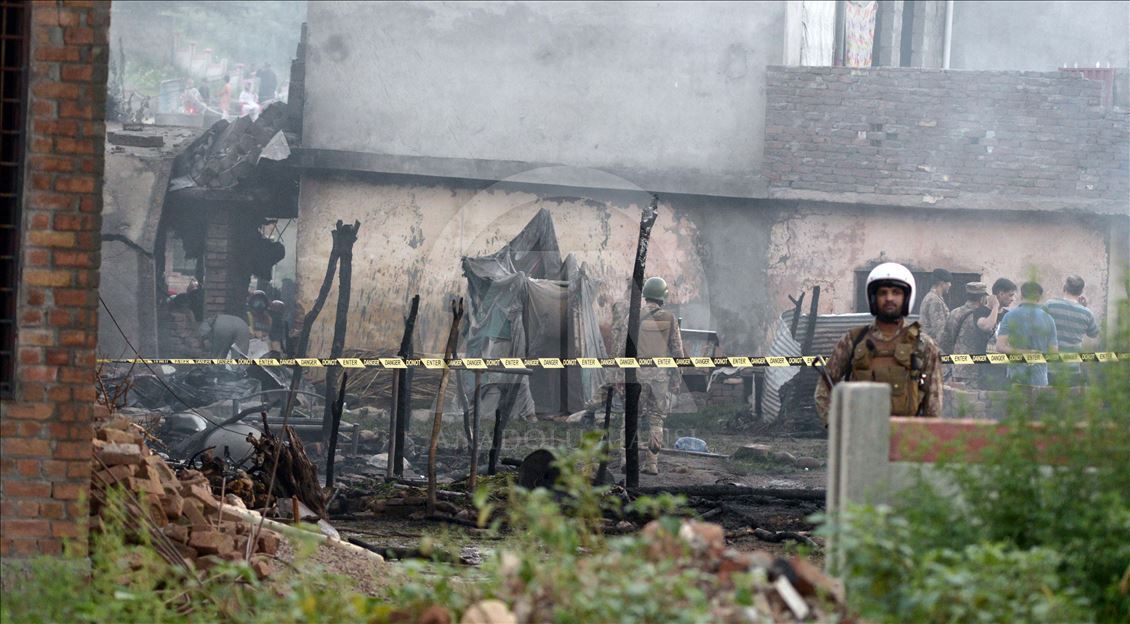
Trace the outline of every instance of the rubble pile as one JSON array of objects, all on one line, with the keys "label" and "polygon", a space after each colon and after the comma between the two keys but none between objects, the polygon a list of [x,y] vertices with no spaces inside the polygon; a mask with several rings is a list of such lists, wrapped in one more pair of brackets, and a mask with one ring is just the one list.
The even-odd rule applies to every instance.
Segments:
[{"label": "rubble pile", "polygon": [[[740,551],[726,546],[725,532],[722,525],[692,520],[682,522],[677,535],[666,531],[659,521],[653,521],[644,527],[642,534],[649,542],[649,553],[655,560],[676,559],[689,547],[690,559],[681,559],[707,573],[716,575],[723,587],[734,587],[734,574],[750,574],[753,579],[753,606],[748,608],[762,615],[772,615],[774,621],[814,620],[827,622],[834,615],[845,616],[845,598],[842,584],[828,576],[817,566],[799,556],[785,559],[763,551]],[[720,606],[715,614],[719,621],[741,621],[756,620],[736,606]]]},{"label": "rubble pile", "polygon": [[[188,469],[175,472],[165,461],[146,446],[144,429],[126,419],[118,418],[105,423],[97,430],[94,442],[91,515],[99,520],[107,510],[107,490],[120,486],[125,492],[125,503],[134,526],[127,527],[138,533],[148,532],[159,552],[173,563],[179,558],[198,570],[206,570],[223,561],[242,560],[249,554],[252,567],[261,578],[272,574],[271,560],[278,551],[282,538],[278,533],[264,528],[259,531],[237,512],[245,508],[238,497],[230,496],[225,505],[213,493],[207,478],[199,471]],[[247,546],[253,533],[256,537],[248,554]]]}]

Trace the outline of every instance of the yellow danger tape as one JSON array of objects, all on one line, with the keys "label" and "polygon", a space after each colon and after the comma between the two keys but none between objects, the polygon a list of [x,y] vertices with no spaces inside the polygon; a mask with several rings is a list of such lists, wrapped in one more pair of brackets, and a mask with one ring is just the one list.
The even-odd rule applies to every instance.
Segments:
[{"label": "yellow danger tape", "polygon": [[[676,368],[821,367],[826,365],[827,359],[823,356],[727,356],[729,357],[655,358],[458,358],[447,360],[440,358],[403,359],[398,357],[369,359],[351,358],[289,358],[237,359],[194,358],[158,359],[97,359],[99,364],[200,365],[229,365],[273,367],[332,367],[382,369],[401,369],[419,367],[430,369],[441,369],[445,368],[475,370],[528,368],[549,370],[578,367],[586,369],[607,368],[619,369],[638,368]],[[1094,352],[1090,353],[956,354],[941,356],[942,363],[957,365],[1026,363],[1105,363],[1130,362],[1130,352]]]}]

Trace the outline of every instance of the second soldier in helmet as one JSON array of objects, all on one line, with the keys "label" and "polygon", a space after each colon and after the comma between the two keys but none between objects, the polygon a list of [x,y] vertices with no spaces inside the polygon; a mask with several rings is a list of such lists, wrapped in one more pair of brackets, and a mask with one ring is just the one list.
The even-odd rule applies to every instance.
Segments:
[{"label": "second soldier in helmet", "polygon": [[[640,424],[641,472],[653,475],[658,474],[658,454],[663,445],[665,419],[670,410],[673,387],[679,380],[678,369],[643,367],[638,370],[637,377],[641,385],[640,404]],[[639,358],[668,357],[685,358],[678,320],[664,305],[668,297],[668,286],[661,277],[651,277],[644,283],[641,294],[643,299],[640,312],[640,325],[637,345]],[[613,347],[616,352],[621,352],[626,343],[626,319],[618,326]]]}]

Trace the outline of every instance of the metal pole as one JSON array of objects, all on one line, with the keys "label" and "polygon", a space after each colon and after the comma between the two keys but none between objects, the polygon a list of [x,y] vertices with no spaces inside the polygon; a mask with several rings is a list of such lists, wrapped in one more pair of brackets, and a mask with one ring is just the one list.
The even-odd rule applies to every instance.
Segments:
[{"label": "metal pole", "polygon": [[480,413],[480,395],[482,374],[478,369],[474,373],[474,392],[472,412],[471,460],[470,461],[470,472],[468,484],[468,492],[473,492],[476,486],[478,465],[479,441]]}]

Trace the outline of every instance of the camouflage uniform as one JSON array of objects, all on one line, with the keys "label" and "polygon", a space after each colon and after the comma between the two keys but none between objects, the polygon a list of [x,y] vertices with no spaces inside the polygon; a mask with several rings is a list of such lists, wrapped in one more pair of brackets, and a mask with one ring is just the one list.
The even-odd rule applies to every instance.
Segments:
[{"label": "camouflage uniform", "polygon": [[[678,369],[648,367],[637,369],[637,378],[641,386],[639,409],[641,428],[646,427],[646,433],[641,431],[641,447],[643,459],[643,471],[658,475],[658,452],[663,446],[663,423],[670,410],[672,388],[680,379]],[[684,358],[683,344],[676,317],[660,305],[646,300],[640,310],[640,330],[637,345],[639,358],[664,357]],[[614,351],[621,353],[626,343],[626,318],[617,327]]]},{"label": "camouflage uniform", "polygon": [[920,322],[924,332],[937,343],[941,340],[949,312],[948,308],[941,296],[937,294],[934,290],[930,290],[922,300],[920,308]]},{"label": "camouflage uniform", "polygon": [[[883,341],[875,323],[867,327],[867,333],[853,351],[852,347],[857,330],[847,333],[836,345],[826,365],[826,370],[834,382],[840,382],[849,370],[854,371],[861,355],[869,348],[868,343],[879,348],[914,343],[913,334],[922,330],[917,323],[904,324],[890,341]],[[921,372],[925,379],[923,393],[920,397],[921,415],[925,417],[940,417],[942,412],[942,372],[940,364],[940,351],[936,343],[927,335],[919,333],[914,353],[922,360]],[[827,427],[831,393],[826,383],[822,379],[816,386],[815,399],[818,413]],[[918,410],[907,410],[896,405],[895,395],[892,393],[892,416],[918,416]],[[858,380],[858,376],[853,373],[852,378]],[[914,413],[899,413],[910,411]]]}]

